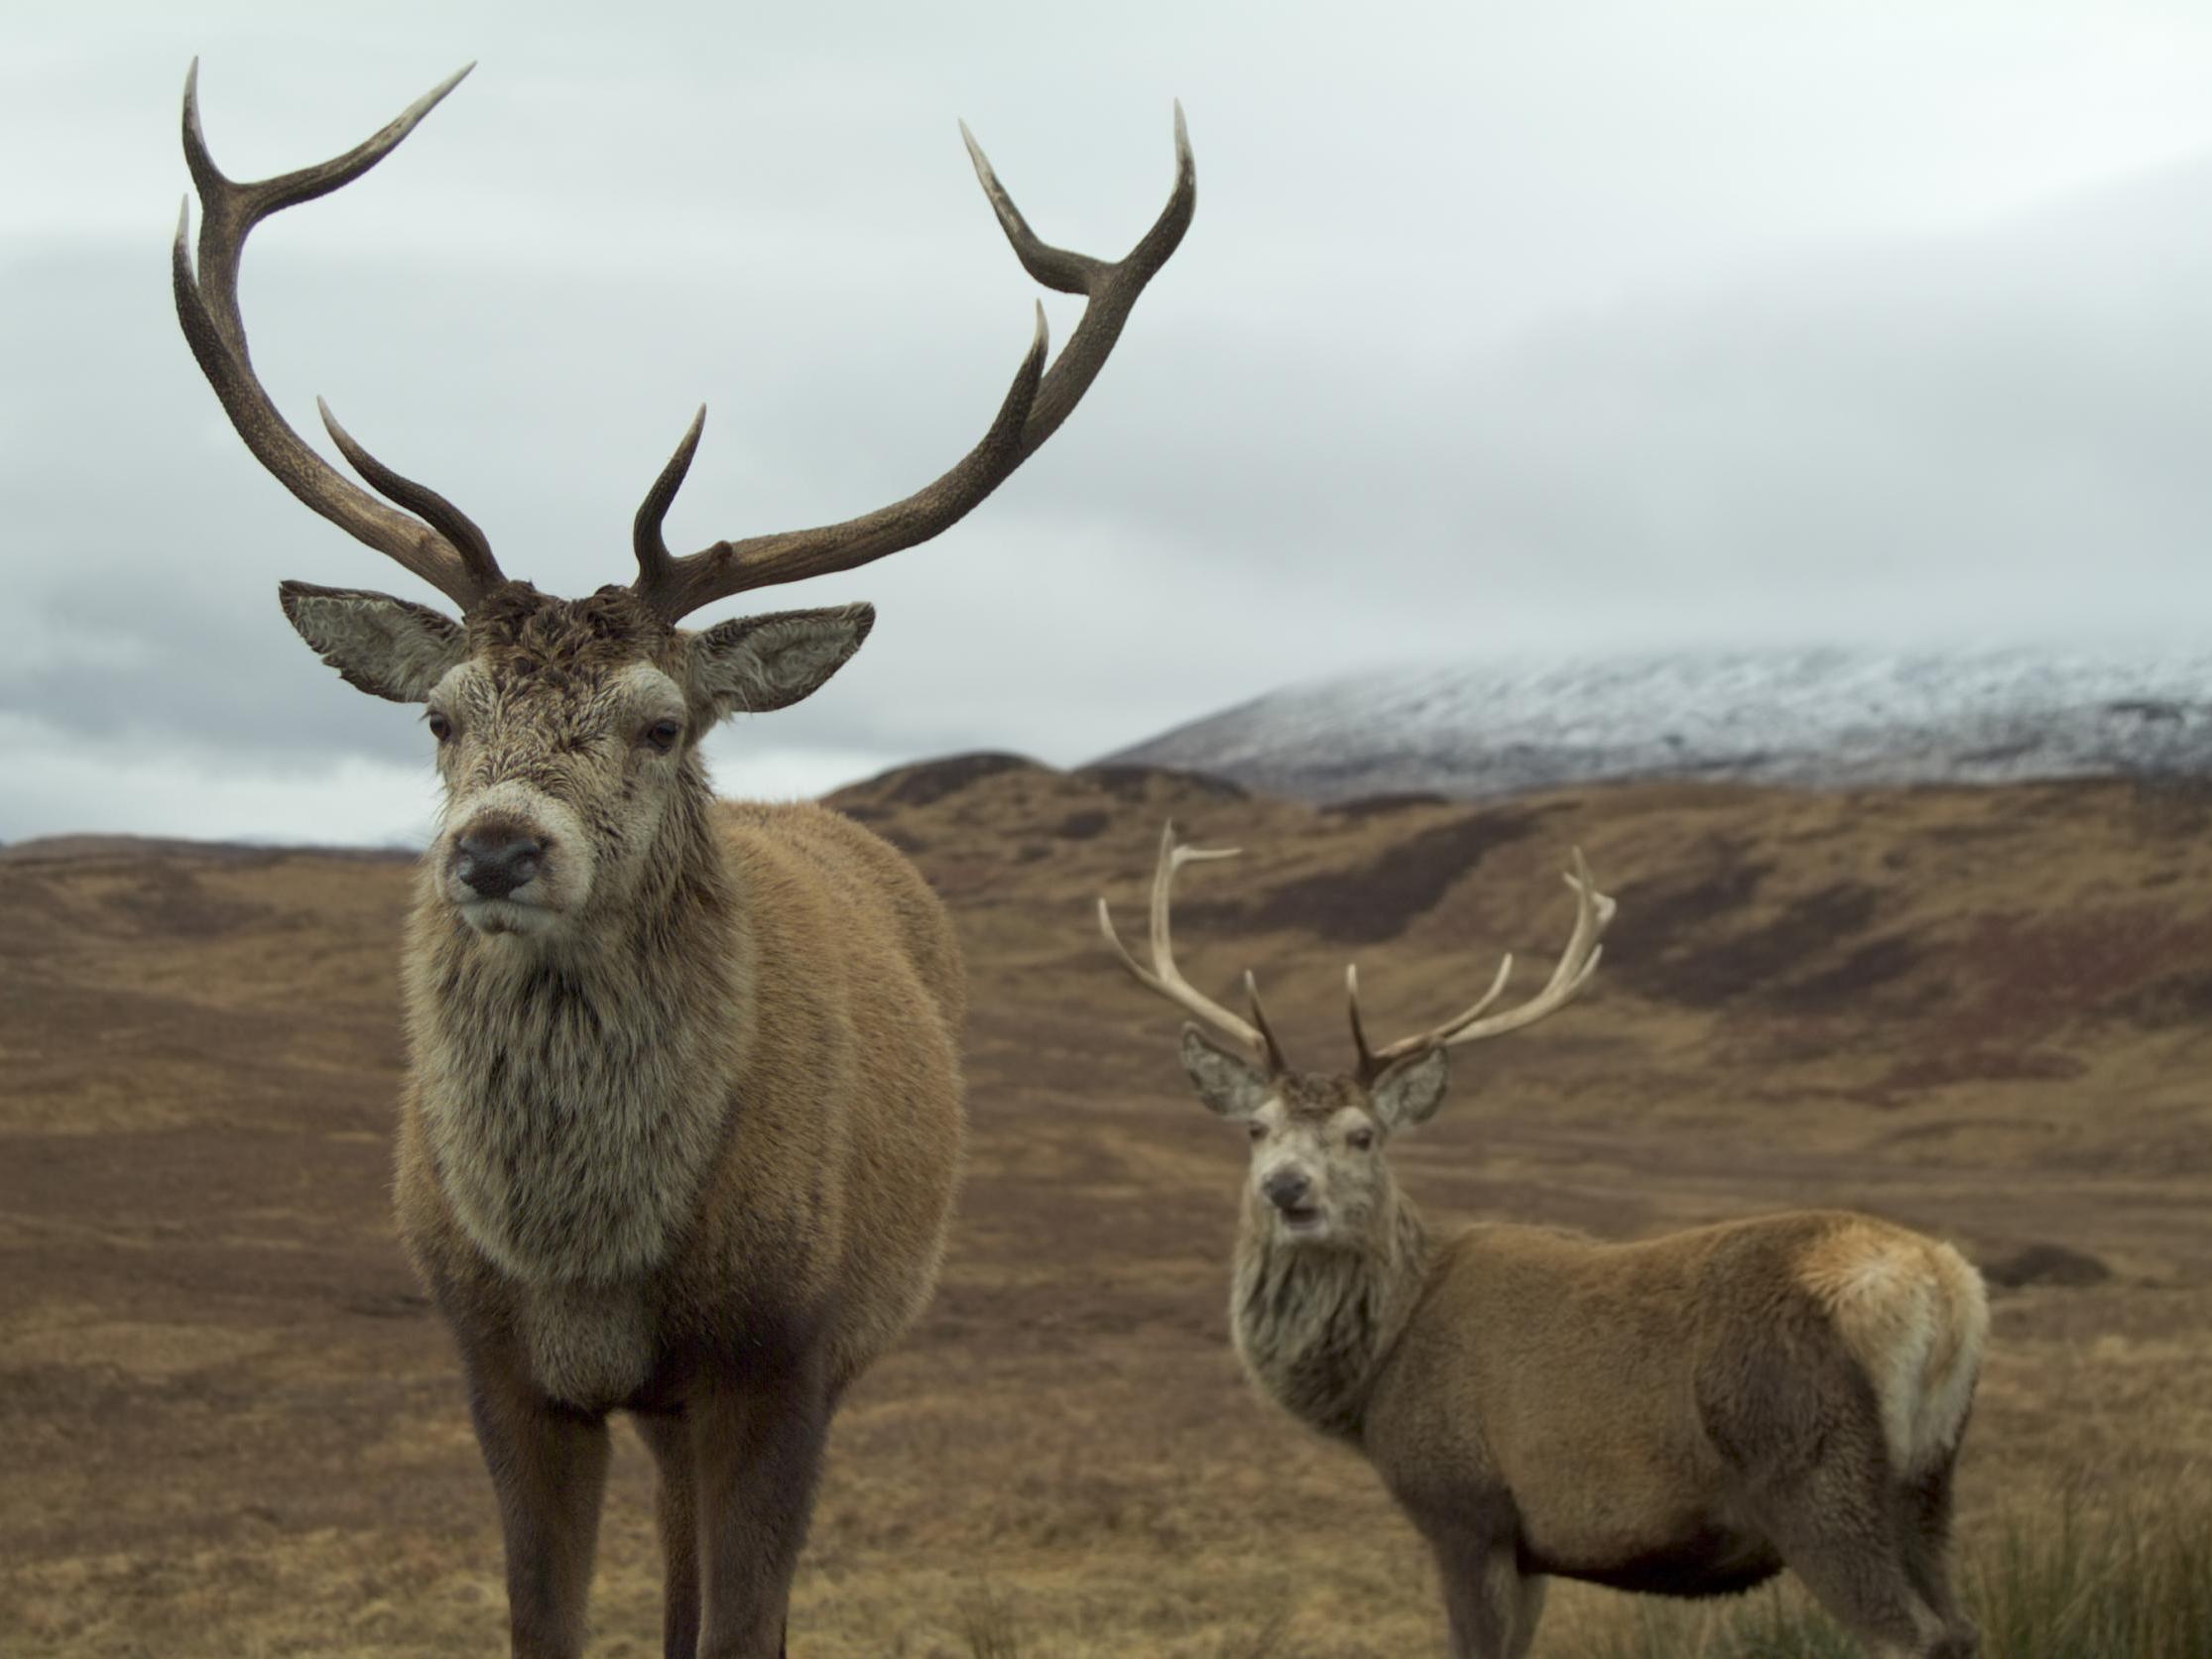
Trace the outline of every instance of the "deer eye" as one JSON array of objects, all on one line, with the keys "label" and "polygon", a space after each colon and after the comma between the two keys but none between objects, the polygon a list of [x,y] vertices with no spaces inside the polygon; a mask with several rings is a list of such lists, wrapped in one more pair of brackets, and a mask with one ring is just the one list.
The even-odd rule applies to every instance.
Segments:
[{"label": "deer eye", "polygon": [[452,734],[452,722],[443,712],[432,711],[428,714],[426,722],[434,740],[442,745]]},{"label": "deer eye", "polygon": [[662,719],[649,726],[644,733],[644,741],[660,753],[666,754],[672,751],[682,734],[682,723],[674,719]]},{"label": "deer eye", "polygon": [[1371,1149],[1374,1142],[1374,1132],[1371,1128],[1362,1127],[1351,1130],[1347,1136],[1347,1143],[1353,1150],[1364,1151]]},{"label": "deer eye", "polygon": [[1250,1124],[1248,1131],[1250,1139],[1255,1142],[1265,1139],[1268,1131],[1264,1124],[1255,1122]]}]

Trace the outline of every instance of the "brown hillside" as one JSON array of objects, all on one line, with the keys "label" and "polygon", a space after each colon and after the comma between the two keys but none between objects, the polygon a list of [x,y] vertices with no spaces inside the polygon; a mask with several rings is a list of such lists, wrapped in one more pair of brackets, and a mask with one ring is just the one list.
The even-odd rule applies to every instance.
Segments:
[{"label": "brown hillside", "polygon": [[[1243,1147],[1188,1097],[1173,1059],[1175,1016],[1120,978],[1095,938],[1089,904],[1103,890],[1134,935],[1161,818],[1247,858],[1186,873],[1177,935],[1191,976],[1223,994],[1249,963],[1296,1059],[1334,1064],[1345,1055],[1341,966],[1356,957],[1373,1024],[1393,1035],[1468,1002],[1509,947],[1540,981],[1570,913],[1557,874],[1576,843],[1623,907],[1592,997],[1540,1029],[1471,1052],[1443,1116],[1401,1153],[1411,1187],[1435,1216],[1519,1215],[1620,1235],[1787,1204],[1856,1204],[1958,1239],[2006,1284],[1964,1481],[1969,1520],[2079,1471],[2112,1482],[2212,1461],[2212,792],[2115,783],[1812,795],[1731,788],[1630,787],[1474,808],[1413,798],[1315,811],[1196,778],[1113,769],[1066,775],[989,755],[904,770],[845,791],[838,803],[912,852],[959,915],[973,968],[971,1170],[936,1310],[841,1417],[794,1625],[795,1654],[964,1654],[1009,1622],[1029,1655],[1421,1652],[1442,1645],[1426,1562],[1357,1462],[1306,1439],[1244,1390],[1225,1342],[1225,1262]],[[394,1245],[386,1208],[389,1122],[400,1069],[394,959],[411,877],[392,859],[92,841],[10,848],[0,878],[0,1654],[485,1654],[502,1646],[497,1534],[448,1350]],[[595,1653],[659,1651],[645,1461],[627,1446],[607,1504]],[[1595,1592],[1557,1597],[1544,1652],[1619,1605]]]}]

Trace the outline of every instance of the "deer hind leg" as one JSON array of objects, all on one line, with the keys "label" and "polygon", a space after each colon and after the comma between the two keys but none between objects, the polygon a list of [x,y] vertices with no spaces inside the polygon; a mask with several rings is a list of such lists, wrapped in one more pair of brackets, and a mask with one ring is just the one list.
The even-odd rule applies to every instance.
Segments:
[{"label": "deer hind leg", "polygon": [[1765,1530],[1782,1558],[1832,1617],[1884,1659],[1970,1659],[1978,1646],[1969,1629],[1962,1637],[1952,1613],[1937,1607],[1926,1594],[1918,1574],[1918,1542],[1903,1529],[1892,1479],[1878,1460],[1853,1469],[1854,1460],[1841,1460],[1814,1471],[1785,1491],[1770,1494]]},{"label": "deer hind leg", "polygon": [[470,1367],[470,1405],[477,1436],[497,1492],[505,1544],[511,1649],[514,1659],[576,1659],[584,1645],[586,1605],[610,1445],[604,1418],[549,1401],[506,1365],[488,1363]]},{"label": "deer hind leg", "polygon": [[1897,1494],[1898,1529],[1903,1542],[1906,1570],[1920,1596],[1944,1622],[1950,1644],[1943,1653],[1968,1659],[1979,1651],[1979,1631],[1959,1605],[1948,1578],[1955,1453],[1945,1455],[1935,1468],[1902,1481]]},{"label": "deer hind leg", "polygon": [[703,1616],[699,1659],[777,1659],[783,1655],[791,1585],[808,1522],[830,1416],[830,1393],[805,1363],[771,1375],[708,1379],[689,1402],[697,1486]]},{"label": "deer hind leg", "polygon": [[1947,1618],[1931,1605],[1914,1574],[1919,1540],[1905,1528],[1881,1398],[1858,1362],[1825,1318],[1802,1306],[1774,1321],[1764,1344],[1716,1350],[1699,1377],[1700,1413],[1714,1447],[1735,1472],[1743,1511],[1833,1618],[1884,1659],[1966,1659],[1973,1647],[1956,1645]]},{"label": "deer hind leg", "polygon": [[664,1659],[695,1659],[699,1637],[701,1600],[697,1523],[698,1505],[690,1422],[682,1412],[640,1413],[635,1417],[636,1429],[654,1458],[658,1472],[656,1514],[664,1558],[665,1575]]}]

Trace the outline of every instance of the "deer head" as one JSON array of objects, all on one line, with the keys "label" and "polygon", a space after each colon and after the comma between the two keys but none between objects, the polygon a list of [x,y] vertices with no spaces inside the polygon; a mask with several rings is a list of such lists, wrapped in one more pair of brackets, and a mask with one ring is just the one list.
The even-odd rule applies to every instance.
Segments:
[{"label": "deer head", "polygon": [[671,555],[661,526],[699,443],[703,407],[635,514],[633,580],[568,602],[504,574],[483,532],[447,499],[377,461],[317,402],[328,436],[376,495],[346,479],[290,426],[251,366],[236,289],[245,238],[269,214],[341,188],[385,158],[469,70],[452,75],[355,150],[314,167],[244,184],[217,170],[200,129],[194,62],[184,92],[183,147],[203,209],[194,263],[186,201],[172,259],[178,314],[195,357],[248,450],[307,506],[448,596],[459,617],[384,593],[286,581],[279,596],[291,624],[349,683],[387,699],[425,705],[447,798],[430,869],[458,914],[480,933],[542,934],[627,892],[671,810],[706,795],[695,745],[726,714],[778,709],[811,694],[861,647],[874,619],[865,603],[738,618],[695,633],[676,625],[698,608],[736,593],[852,568],[930,539],[971,512],[1060,426],[1102,367],[1140,294],[1180,243],[1194,208],[1194,166],[1177,105],[1175,185],[1162,216],[1126,258],[1114,264],[1045,245],[1031,230],[964,126],[969,152],[988,198],[1024,267],[1045,287],[1087,296],[1083,318],[1048,371],[1045,317],[983,440],[944,474],[907,498],[841,524],[716,542],[687,556]]},{"label": "deer head", "polygon": [[1433,1027],[1376,1049],[1369,1045],[1360,1014],[1356,966],[1345,971],[1356,1065],[1346,1072],[1307,1072],[1290,1067],[1265,1013],[1254,976],[1244,975],[1250,1021],[1206,998],[1183,977],[1174,962],[1169,921],[1172,880],[1183,864],[1234,857],[1239,850],[1198,850],[1176,843],[1172,822],[1164,827],[1151,896],[1150,967],[1138,960],[1118,936],[1103,896],[1097,910],[1101,933],[1132,978],[1194,1016],[1183,1028],[1179,1057],[1201,1101],[1218,1116],[1245,1126],[1253,1146],[1245,1198],[1248,1216],[1285,1244],[1355,1244],[1387,1214],[1395,1191],[1386,1156],[1391,1137],[1430,1119],[1445,1098],[1451,1049],[1527,1027],[1565,1007],[1586,988],[1602,956],[1601,938],[1616,910],[1615,900],[1597,890],[1578,849],[1565,882],[1575,894],[1576,912],[1570,937],[1545,987],[1534,998],[1503,1012],[1489,1013],[1508,988],[1514,960],[1506,955],[1486,993],[1471,1007]]}]

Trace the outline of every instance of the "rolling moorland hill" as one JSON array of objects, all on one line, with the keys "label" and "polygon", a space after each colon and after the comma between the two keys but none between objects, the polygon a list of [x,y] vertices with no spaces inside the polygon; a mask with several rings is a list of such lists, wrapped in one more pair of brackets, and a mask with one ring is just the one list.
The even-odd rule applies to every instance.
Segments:
[{"label": "rolling moorland hill", "polygon": [[[1995,1339],[1962,1481],[1968,1532],[2071,1480],[2099,1494],[2199,1478],[2212,1457],[2212,789],[2158,780],[1830,792],[1672,783],[1537,794],[1493,807],[1389,799],[1317,810],[1202,778],[1121,767],[1062,773],[984,755],[896,771],[836,799],[912,852],[956,911],[972,964],[970,1169],[936,1307],[841,1415],[794,1620],[794,1653],[875,1655],[1382,1655],[1442,1649],[1428,1565],[1359,1463],[1298,1433],[1244,1388],[1227,1345],[1224,1278],[1244,1147],[1189,1097],[1174,1060],[1175,1014],[1123,980],[1096,939],[1090,900],[1103,891],[1135,939],[1161,819],[1247,858],[1186,872],[1176,934],[1191,977],[1219,995],[1251,964],[1295,1059],[1343,1058],[1342,965],[1358,959],[1372,1023],[1391,1036],[1469,1001],[1509,947],[1537,985],[1569,919],[1557,873],[1577,843],[1622,909],[1590,999],[1537,1029],[1468,1052],[1446,1110],[1398,1154],[1407,1185],[1437,1220],[1515,1216],[1623,1236],[1783,1205],[1859,1205],[1958,1239],[1997,1284]],[[403,859],[101,840],[9,848],[0,871],[0,1652],[17,1656],[484,1654],[504,1629],[496,1527],[447,1345],[395,1247],[387,1212],[389,1128],[402,1063],[394,968],[411,876]],[[595,1654],[658,1652],[657,1581],[645,1457],[622,1436],[603,1533]],[[1627,1615],[1622,1598],[1558,1591],[1539,1651],[1560,1654]]]}]

